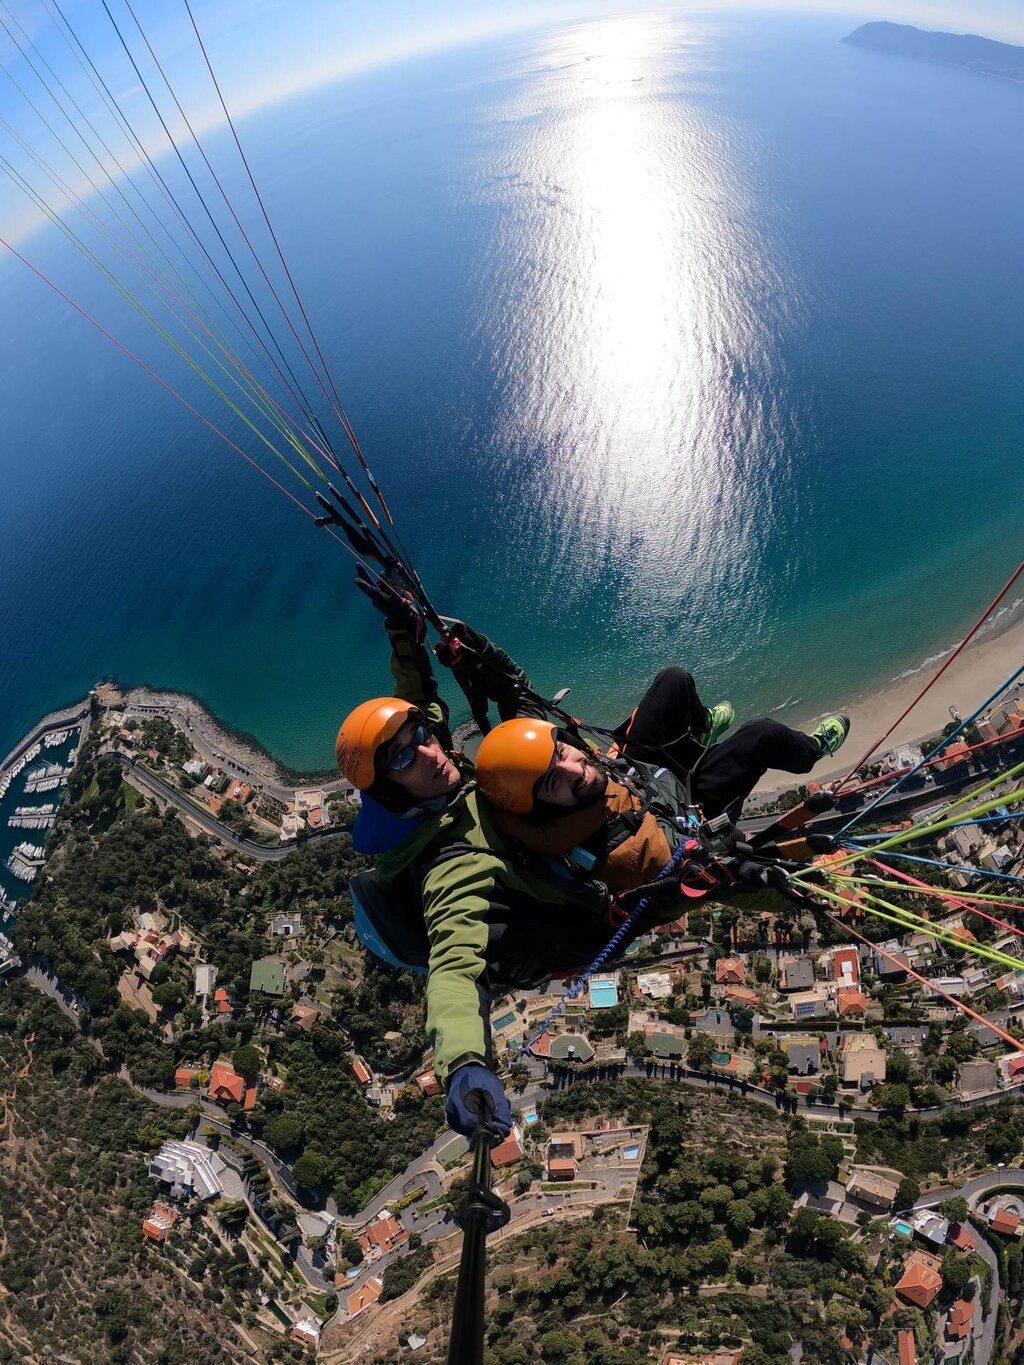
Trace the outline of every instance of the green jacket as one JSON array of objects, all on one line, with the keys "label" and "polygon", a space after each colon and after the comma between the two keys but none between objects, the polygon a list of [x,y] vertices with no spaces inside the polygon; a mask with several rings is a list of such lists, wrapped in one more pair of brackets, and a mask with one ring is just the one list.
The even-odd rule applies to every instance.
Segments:
[{"label": "green jacket", "polygon": [[421,907],[429,941],[426,1026],[438,1079],[444,1084],[455,1067],[469,1061],[491,1062],[489,1019],[492,998],[509,988],[535,985],[556,973],[575,971],[587,964],[611,934],[607,913],[609,896],[602,884],[578,878],[560,863],[524,852],[501,833],[469,783],[445,810],[418,825],[400,845],[377,858],[377,873],[385,887],[407,904],[411,899]]}]

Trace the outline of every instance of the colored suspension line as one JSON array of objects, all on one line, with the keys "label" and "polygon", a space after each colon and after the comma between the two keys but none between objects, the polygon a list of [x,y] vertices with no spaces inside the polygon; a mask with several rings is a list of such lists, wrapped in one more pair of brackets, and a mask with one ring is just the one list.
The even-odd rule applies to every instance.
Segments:
[{"label": "colored suspension line", "polygon": [[851,778],[884,743],[938,681],[959,656],[984,624],[1024,571],[1023,559],[1002,588],[933,677],[921,690],[911,703],[832,790],[837,795]]},{"label": "colored suspension line", "polygon": [[989,707],[1024,673],[1024,665],[1021,665],[994,693],[978,706],[972,714],[962,721],[946,736],[916,765],[900,776],[885,792],[881,793],[866,807],[852,816],[839,832],[840,837],[862,820],[885,799],[893,794],[911,777],[921,770],[925,763],[946,748],[948,744]]},{"label": "colored suspension line", "polygon": [[[851,935],[892,963],[935,994],[976,1022],[981,1024],[1009,1044],[1016,1053],[1024,1050],[1024,1044],[980,1014],[973,1010],[955,997],[941,990],[892,953],[876,944],[851,926],[844,924],[840,918],[825,909],[822,913],[838,928]],[[828,897],[834,901],[839,898]]]},{"label": "colored suspension line", "polygon": [[[898,852],[889,852],[887,858],[935,867],[947,871],[954,871],[978,878],[1003,880],[1017,884],[1024,885],[1024,877],[1004,873],[994,872],[965,865],[950,864],[940,860]],[[863,852],[873,852],[873,848],[866,848]]]},{"label": "colored suspension line", "polygon": [[[219,285],[237,316],[233,318],[196,266],[189,253],[183,249],[152,209],[155,218],[188,267],[232,326],[236,327],[259,361],[275,378],[296,408],[313,425],[316,417],[305,409],[262,337],[253,325],[233,289],[197,234],[174,193],[121,109],[119,103],[62,9],[58,0],[40,0],[53,25],[119,126],[171,212]],[[132,178],[128,176],[142,202],[149,207],[148,202]]]},{"label": "colored suspension line", "polygon": [[104,10],[147,98],[211,226],[283,365],[302,400],[304,411],[311,413],[312,409],[293,370],[235,258],[218,224],[156,102],[145,78],[114,17],[106,0],[100,0]]},{"label": "colored suspension line", "polygon": [[148,52],[204,163],[248,250],[304,358],[328,402],[332,402],[331,397],[308,353],[281,299],[228,195],[167,75],[154,50],[129,0],[123,0],[135,24]]},{"label": "colored suspension line", "polygon": [[[917,879],[905,877],[895,881],[870,876],[862,878],[836,877],[832,879],[835,885],[857,889],[863,887],[869,890],[878,888],[900,891],[906,894],[933,898],[948,903],[953,907],[966,913],[976,914],[1017,936],[1024,937],[1024,931],[978,908],[979,905],[993,905],[998,908],[1019,912],[1024,911],[1024,902],[994,899],[971,903],[956,893],[939,889]],[[894,869],[888,869],[884,864],[876,863],[877,867],[897,877],[902,876]]]},{"label": "colored suspension line", "polygon": [[[122,296],[153,328],[210,389],[220,397],[231,410],[277,458],[281,460],[308,491],[315,494],[314,487],[291,462],[268,438],[174,338],[130,292],[91,250],[35,192],[4,157],[0,154],[0,166],[14,182],[19,184],[36,204],[74,245],[87,257]],[[305,450],[300,447],[298,451],[316,476],[326,481],[324,474]]]},{"label": "colored suspension line", "polygon": [[[904,929],[922,933],[926,936],[963,950],[974,956],[1017,970],[1024,969],[1024,962],[980,943],[971,943],[943,929],[927,919],[888,901],[865,890],[863,886],[857,886],[866,913]],[[804,882],[798,873],[792,878],[793,884],[814,895],[818,891],[825,895],[825,889],[813,882]],[[840,898],[834,891],[827,896],[834,901],[841,902]]]}]

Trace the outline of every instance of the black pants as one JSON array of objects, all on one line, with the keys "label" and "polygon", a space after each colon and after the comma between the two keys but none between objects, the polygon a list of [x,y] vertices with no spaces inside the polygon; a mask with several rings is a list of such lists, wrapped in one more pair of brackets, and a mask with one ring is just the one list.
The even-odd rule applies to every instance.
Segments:
[{"label": "black pants", "polygon": [[670,667],[660,671],[629,721],[620,730],[629,732],[623,752],[645,763],[661,762],[681,776],[691,772],[691,792],[694,803],[700,805],[708,818],[727,810],[735,819],[744,801],[767,771],[773,768],[799,774],[808,773],[820,757],[817,744],[809,736],[770,718],[748,721],[705,752],[698,740],[707,727],[707,712],[699,696],[692,676],[686,669]]}]

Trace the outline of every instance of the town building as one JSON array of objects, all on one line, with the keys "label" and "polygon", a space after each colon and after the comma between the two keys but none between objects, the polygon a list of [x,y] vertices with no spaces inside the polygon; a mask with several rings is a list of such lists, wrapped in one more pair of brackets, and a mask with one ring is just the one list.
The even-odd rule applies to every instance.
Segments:
[{"label": "town building", "polygon": [[927,1308],[942,1288],[942,1277],[929,1266],[918,1261],[912,1261],[907,1267],[901,1279],[895,1286],[895,1291],[906,1301],[922,1309]]},{"label": "town building", "polygon": [[840,1057],[840,1078],[843,1085],[856,1087],[862,1091],[883,1083],[886,1075],[886,1055],[870,1034],[856,1034],[843,1035]]},{"label": "town building", "polygon": [[256,1084],[236,1072],[233,1065],[219,1058],[212,1067],[207,1094],[209,1098],[223,1104],[237,1103],[247,1110],[251,1110],[256,1104]]},{"label": "town building", "polygon": [[840,1018],[861,1018],[866,1014],[867,1006],[867,999],[860,989],[853,987],[837,989],[836,1004],[837,1013]]},{"label": "town building", "polygon": [[373,1259],[377,1259],[393,1250],[407,1240],[409,1234],[402,1224],[385,1209],[367,1227],[365,1232],[357,1238],[365,1256]]},{"label": "town building", "polygon": [[286,964],[280,958],[268,957],[253,962],[250,975],[249,990],[251,994],[256,993],[278,998],[284,995],[286,983]]},{"label": "town building", "polygon": [[214,993],[214,997],[215,1017],[220,1019],[225,1020],[231,1016],[233,1007],[231,998],[229,992],[224,988],[217,988]]},{"label": "town building", "polygon": [[886,1210],[891,1209],[895,1201],[898,1189],[898,1184],[873,1171],[855,1168],[850,1177],[846,1187],[848,1196],[872,1207]]},{"label": "town building", "polygon": [[666,972],[650,972],[648,973],[638,973],[636,980],[637,990],[643,995],[653,999],[665,999],[671,997],[673,992],[671,975]]},{"label": "town building", "polygon": [[350,1061],[350,1066],[353,1074],[360,1085],[367,1085],[371,1083],[372,1079],[372,1074],[369,1068],[363,1060],[359,1057],[354,1055]]},{"label": "town building", "polygon": [[433,1070],[428,1070],[416,1076],[416,1081],[424,1095],[428,1097],[441,1095],[441,1087]]},{"label": "town building", "polygon": [[716,984],[727,986],[743,985],[745,978],[745,966],[741,957],[726,957],[718,960],[715,965],[715,978]]},{"label": "town building", "polygon": [[914,1332],[909,1329],[903,1329],[898,1332],[898,1365],[917,1365],[918,1359]]},{"label": "town building", "polygon": [[271,921],[268,927],[269,933],[275,937],[293,937],[301,934],[303,927],[302,914],[297,912],[279,914]]},{"label": "town building", "polygon": [[989,1225],[993,1231],[1008,1237],[1017,1237],[1021,1235],[1021,1218],[1015,1211],[1001,1206],[993,1206],[988,1213]]},{"label": "town building", "polygon": [[946,1325],[946,1334],[949,1339],[960,1340],[968,1336],[970,1332],[975,1309],[975,1301],[957,1300],[950,1310]]},{"label": "town building", "polygon": [[856,986],[860,979],[860,968],[859,955],[857,949],[852,947],[844,947],[836,950],[832,958],[832,971],[833,977],[839,988]]},{"label": "town building", "polygon": [[214,965],[207,963],[198,963],[194,970],[194,997],[198,1000],[206,1000],[214,990],[217,974],[217,969]]},{"label": "town building", "polygon": [[949,1231],[949,1221],[931,1210],[915,1210],[910,1219],[911,1225],[920,1237],[934,1246],[941,1247],[945,1245],[948,1239]]},{"label": "town building", "polygon": [[746,987],[738,986],[726,986],[724,996],[727,1001],[734,1001],[748,1008],[756,1008],[760,1003],[760,998],[757,992]]},{"label": "town building", "polygon": [[376,1302],[379,1298],[382,1291],[382,1281],[376,1277],[370,1277],[360,1288],[349,1295],[346,1300],[346,1306],[349,1317],[353,1317]]},{"label": "town building", "polygon": [[226,1166],[219,1155],[203,1144],[190,1139],[166,1141],[158,1153],[151,1157],[148,1167],[150,1177],[170,1187],[171,1198],[180,1199],[192,1194],[204,1201],[222,1194],[223,1185],[220,1177]]},{"label": "town building", "polygon": [[319,1348],[320,1334],[320,1325],[318,1321],[310,1316],[306,1316],[293,1323],[290,1333],[291,1338],[309,1347],[315,1351]]},{"label": "town building", "polygon": [[646,1050],[659,1060],[670,1061],[681,1061],[687,1049],[685,1038],[680,1034],[675,1034],[660,1030],[652,1030],[646,1034]]},{"label": "town building", "polygon": [[548,1047],[547,1057],[553,1062],[575,1062],[587,1063],[593,1060],[595,1055],[594,1048],[583,1034],[568,1033],[553,1037]]},{"label": "town building", "polygon": [[821,986],[811,990],[796,992],[789,997],[789,1002],[794,1019],[800,1019],[817,1017],[826,1013],[830,1006],[830,1001],[827,991]]},{"label": "town building", "polygon": [[314,1004],[295,1002],[289,1017],[289,1024],[303,1032],[310,1033],[319,1020],[321,1011]]},{"label": "town building", "polygon": [[153,1241],[159,1243],[165,1242],[178,1219],[178,1212],[165,1203],[157,1201],[150,1212],[142,1223],[142,1232]]},{"label": "town building", "polygon": [[780,989],[786,991],[808,991],[814,986],[814,970],[812,960],[806,954],[798,957],[787,959],[780,963]]},{"label": "town building", "polygon": [[962,1094],[985,1093],[996,1090],[998,1086],[998,1073],[994,1064],[988,1061],[976,1059],[964,1062],[959,1067],[959,1087]]},{"label": "town building", "polygon": [[507,1137],[499,1144],[492,1148],[490,1154],[492,1166],[498,1169],[515,1163],[524,1159],[525,1153],[522,1143],[522,1133],[518,1125],[513,1125]]},{"label": "town building", "polygon": [[817,1039],[786,1039],[779,1040],[782,1051],[786,1054],[789,1072],[806,1077],[819,1070],[821,1052]]}]

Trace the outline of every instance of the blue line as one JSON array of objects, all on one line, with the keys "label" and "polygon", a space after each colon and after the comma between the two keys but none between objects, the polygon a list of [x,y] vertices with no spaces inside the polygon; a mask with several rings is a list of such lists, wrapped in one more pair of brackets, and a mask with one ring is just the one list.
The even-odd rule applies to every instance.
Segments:
[{"label": "blue line", "polygon": [[[627,918],[591,963],[578,975],[557,1005],[550,1011],[534,1034],[524,1042],[523,1049],[528,1051],[559,1015],[563,1013],[567,1004],[578,997],[594,973],[605,964],[633,925],[650,903],[648,895],[638,902]],[[677,868],[691,836],[687,835],[677,847],[669,861],[659,873],[656,881],[662,880]]]},{"label": "blue line", "polygon": [[[1024,877],[1008,874],[988,871],[972,867],[948,864],[939,860],[885,850],[885,858],[907,861],[937,867],[947,871],[958,871],[976,877],[991,878],[1024,884]],[[847,847],[859,848],[859,841],[849,841]]]},{"label": "blue line", "polygon": [[865,808],[854,815],[851,819],[838,833],[836,837],[840,837],[872,811],[875,807],[892,794],[906,781],[922,769],[933,757],[939,753],[986,709],[1001,696],[1004,691],[1024,673],[1024,663],[1020,668],[968,717],[964,720],[948,735],[942,738],[932,751],[923,757],[915,767],[910,769],[900,777],[885,791],[881,793]]}]

